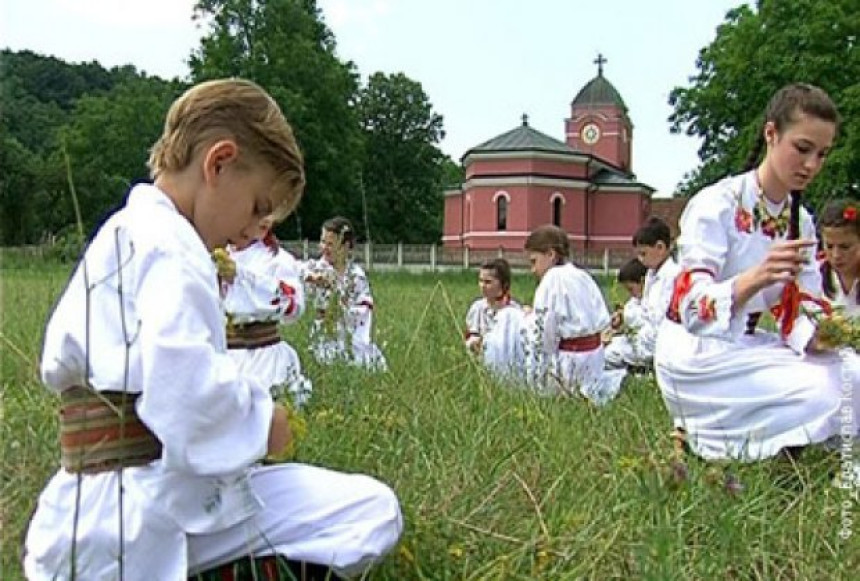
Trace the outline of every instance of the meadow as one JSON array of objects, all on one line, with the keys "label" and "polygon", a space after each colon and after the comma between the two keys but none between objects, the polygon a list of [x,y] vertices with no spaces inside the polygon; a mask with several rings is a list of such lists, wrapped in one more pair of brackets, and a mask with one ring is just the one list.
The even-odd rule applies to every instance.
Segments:
[{"label": "meadow", "polygon": [[[680,464],[673,456],[670,421],[652,376],[631,377],[617,400],[599,410],[580,398],[543,397],[491,379],[461,345],[464,314],[478,291],[474,273],[417,274],[372,272],[371,281],[377,305],[374,335],[389,359],[390,372],[373,374],[342,366],[319,367],[306,356],[306,324],[286,329],[285,336],[299,350],[315,392],[307,411],[309,433],[298,449],[298,461],[372,474],[393,486],[401,501],[406,523],[401,545],[368,578],[382,580],[637,579],[829,580],[860,579],[860,512],[846,492],[830,485],[839,460],[833,453],[808,449],[797,461],[782,459],[749,465],[705,464],[689,456]],[[20,580],[19,550],[22,532],[40,489],[58,465],[56,398],[39,385],[36,368],[45,318],[68,276],[69,266],[7,261],[2,264],[2,353],[0,357],[2,458],[0,468],[2,535],[1,579]],[[529,275],[518,274],[513,295],[528,302],[535,286]]]}]

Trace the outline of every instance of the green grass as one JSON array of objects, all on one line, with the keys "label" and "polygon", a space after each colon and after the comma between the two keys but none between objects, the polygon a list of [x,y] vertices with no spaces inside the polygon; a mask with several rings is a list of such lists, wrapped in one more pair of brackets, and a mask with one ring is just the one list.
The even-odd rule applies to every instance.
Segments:
[{"label": "green grass", "polygon": [[[605,409],[595,409],[581,399],[539,398],[526,391],[493,382],[460,345],[464,313],[478,291],[474,273],[438,275],[372,274],[371,280],[377,305],[375,330],[392,370],[379,376],[340,366],[321,368],[305,357],[306,324],[287,329],[287,337],[299,349],[316,391],[308,410],[309,433],[299,449],[299,460],[343,470],[367,472],[389,483],[399,495],[407,524],[401,544],[371,576],[375,579],[551,579],[739,579],[856,579],[860,568],[860,524],[852,524],[856,535],[844,542],[839,536],[847,493],[830,486],[830,476],[838,467],[838,457],[810,450],[795,464],[780,460],[747,465],[707,465],[688,457],[688,477],[679,481],[671,468],[670,422],[652,377],[629,381],[620,397]],[[19,579],[19,538],[41,487],[57,465],[55,399],[40,387],[34,371],[47,310],[65,283],[66,270],[59,268],[2,270],[2,452],[2,579]],[[525,274],[516,280],[514,296],[529,301],[535,285]],[[744,488],[734,494],[724,485],[726,473],[738,478]],[[853,519],[860,519],[855,502]]]}]

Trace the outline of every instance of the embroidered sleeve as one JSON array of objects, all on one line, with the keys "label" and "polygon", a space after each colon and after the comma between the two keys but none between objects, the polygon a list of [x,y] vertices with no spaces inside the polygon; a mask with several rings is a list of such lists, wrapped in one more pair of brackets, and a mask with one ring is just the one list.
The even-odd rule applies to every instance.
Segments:
[{"label": "embroidered sleeve", "polygon": [[731,198],[721,189],[726,186],[717,186],[702,192],[691,199],[681,218],[681,234],[678,240],[680,273],[675,279],[667,317],[681,324],[692,334],[732,340],[744,332],[744,321],[742,317],[732,315],[734,278],[719,280],[720,274],[730,251],[729,228],[743,228],[747,223],[738,224],[736,204],[730,204]]},{"label": "embroidered sleeve", "polygon": [[363,270],[357,265],[353,264],[347,270],[347,286],[345,299],[348,306],[347,313],[347,322],[354,341],[370,342],[372,319],[374,304],[368,280]]},{"label": "embroidered sleeve", "polygon": [[480,324],[482,299],[478,299],[471,304],[466,316],[466,325],[464,333],[464,338],[468,346],[479,338],[480,338],[481,332]]},{"label": "embroidered sleeve", "polygon": [[534,324],[530,326],[531,336],[530,341],[534,349],[546,354],[556,353],[559,340],[558,330],[559,318],[559,301],[564,290],[560,284],[560,279],[551,271],[546,274],[536,292],[533,308]]},{"label": "embroidered sleeve", "polygon": [[234,315],[237,322],[246,322],[250,320],[276,320],[283,323],[293,323],[299,318],[304,307],[304,290],[301,283],[300,270],[293,257],[284,251],[279,252],[277,256],[271,256],[268,249],[252,248],[241,252],[257,252],[258,256],[253,256],[251,260],[236,260],[236,275],[225,299],[225,308]]},{"label": "embroidered sleeve", "polygon": [[276,291],[271,303],[277,307],[280,314],[281,322],[288,324],[294,323],[301,317],[305,307],[305,294],[302,282],[302,270],[298,261],[286,251],[281,250],[276,257],[275,276]]}]

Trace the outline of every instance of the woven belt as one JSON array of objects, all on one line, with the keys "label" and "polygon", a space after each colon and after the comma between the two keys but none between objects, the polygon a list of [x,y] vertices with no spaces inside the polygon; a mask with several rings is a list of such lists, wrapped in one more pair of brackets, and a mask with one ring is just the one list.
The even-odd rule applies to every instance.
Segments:
[{"label": "woven belt", "polygon": [[323,565],[300,562],[287,559],[281,556],[247,556],[196,574],[188,576],[188,581],[238,581],[254,579],[260,581],[338,581],[342,579],[327,567]]},{"label": "woven belt", "polygon": [[228,349],[253,349],[265,347],[278,344],[281,340],[277,322],[256,322],[230,326],[227,330],[227,341]]},{"label": "woven belt", "polygon": [[68,472],[92,474],[128,467],[145,465],[161,457],[162,444],[136,414],[135,403],[139,394],[118,392],[100,391],[75,385],[61,392],[60,425],[61,463]]},{"label": "woven belt", "polygon": [[601,337],[599,333],[580,337],[560,339],[559,344],[559,350],[567,352],[583,352],[592,351],[601,346]]}]

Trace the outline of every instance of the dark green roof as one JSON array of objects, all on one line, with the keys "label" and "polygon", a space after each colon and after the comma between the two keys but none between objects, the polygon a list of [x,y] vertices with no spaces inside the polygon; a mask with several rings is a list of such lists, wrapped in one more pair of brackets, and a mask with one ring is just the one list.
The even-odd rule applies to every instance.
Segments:
[{"label": "dark green roof", "polygon": [[598,185],[615,186],[636,186],[655,191],[653,188],[636,180],[635,175],[622,172],[614,169],[602,168],[596,173],[592,179],[593,183]]},{"label": "dark green roof", "polygon": [[600,73],[590,81],[581,89],[572,102],[572,106],[598,106],[613,105],[619,107],[626,112],[627,108],[619,93],[611,83]]},{"label": "dark green roof", "polygon": [[569,154],[579,153],[565,143],[536,130],[528,125],[525,115],[522,125],[514,129],[493,138],[468,150],[464,156],[473,153],[524,151],[540,151]]}]

